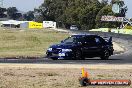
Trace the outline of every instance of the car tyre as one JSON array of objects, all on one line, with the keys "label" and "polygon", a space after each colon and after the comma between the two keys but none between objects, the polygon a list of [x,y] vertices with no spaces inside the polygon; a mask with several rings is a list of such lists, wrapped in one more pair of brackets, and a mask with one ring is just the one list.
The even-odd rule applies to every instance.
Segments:
[{"label": "car tyre", "polygon": [[77,60],[81,60],[86,59],[82,56],[82,52],[79,50],[78,49],[75,53],[75,59]]},{"label": "car tyre", "polygon": [[104,50],[103,55],[101,57],[102,60],[106,60],[109,59],[110,54],[108,50]]}]

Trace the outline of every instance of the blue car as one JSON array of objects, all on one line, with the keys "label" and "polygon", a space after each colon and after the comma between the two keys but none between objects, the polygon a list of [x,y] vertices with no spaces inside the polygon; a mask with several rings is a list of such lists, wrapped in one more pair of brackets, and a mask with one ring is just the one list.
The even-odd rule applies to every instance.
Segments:
[{"label": "blue car", "polygon": [[112,38],[111,36],[108,40],[108,38],[103,38],[97,35],[87,34],[76,34],[78,35],[73,35],[62,41],[61,42],[60,44],[53,45],[49,47],[46,53],[48,58],[50,58],[54,60],[63,59],[82,60],[86,58],[100,57],[100,58],[105,60],[109,58],[109,56],[113,55],[113,51],[114,51],[112,42]]}]

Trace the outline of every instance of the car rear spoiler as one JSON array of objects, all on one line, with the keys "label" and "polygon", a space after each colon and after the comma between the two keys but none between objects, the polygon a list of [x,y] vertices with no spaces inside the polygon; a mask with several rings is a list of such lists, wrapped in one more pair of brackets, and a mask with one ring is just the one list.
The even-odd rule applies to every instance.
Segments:
[{"label": "car rear spoiler", "polygon": [[106,41],[109,43],[112,43],[112,37],[103,37],[105,40]]}]

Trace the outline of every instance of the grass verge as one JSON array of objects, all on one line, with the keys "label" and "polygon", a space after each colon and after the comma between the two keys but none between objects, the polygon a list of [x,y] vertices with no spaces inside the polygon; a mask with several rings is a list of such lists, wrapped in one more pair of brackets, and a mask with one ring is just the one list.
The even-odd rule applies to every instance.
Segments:
[{"label": "grass verge", "polygon": [[55,31],[46,29],[40,30],[20,30],[14,29],[16,30],[12,29],[12,30],[7,29],[5,30],[0,30],[0,58],[15,57],[42,57],[44,56],[47,49],[50,45],[60,42],[60,41],[69,36],[69,34]]}]

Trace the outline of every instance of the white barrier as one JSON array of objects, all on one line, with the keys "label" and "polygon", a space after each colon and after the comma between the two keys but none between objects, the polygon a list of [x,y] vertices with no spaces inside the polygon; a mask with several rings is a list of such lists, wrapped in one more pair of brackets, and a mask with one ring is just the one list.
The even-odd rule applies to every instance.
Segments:
[{"label": "white barrier", "polygon": [[119,33],[124,34],[128,34],[132,35],[132,30],[128,29],[120,29]]},{"label": "white barrier", "polygon": [[91,29],[93,30],[88,30],[91,31],[102,31],[99,29]]},{"label": "white barrier", "polygon": [[119,29],[111,29],[111,32],[115,33],[119,33]]},{"label": "white barrier", "polygon": [[93,29],[88,31],[98,31],[105,32],[109,32],[111,30],[108,28],[101,28],[97,29]]},{"label": "white barrier", "polygon": [[103,32],[110,32],[110,29],[108,28],[101,28],[99,29]]},{"label": "white barrier", "polygon": [[132,35],[132,30],[130,29],[114,29],[104,28],[101,28],[97,29],[93,29],[89,31],[94,31],[107,32],[117,33],[124,34],[128,34]]}]

